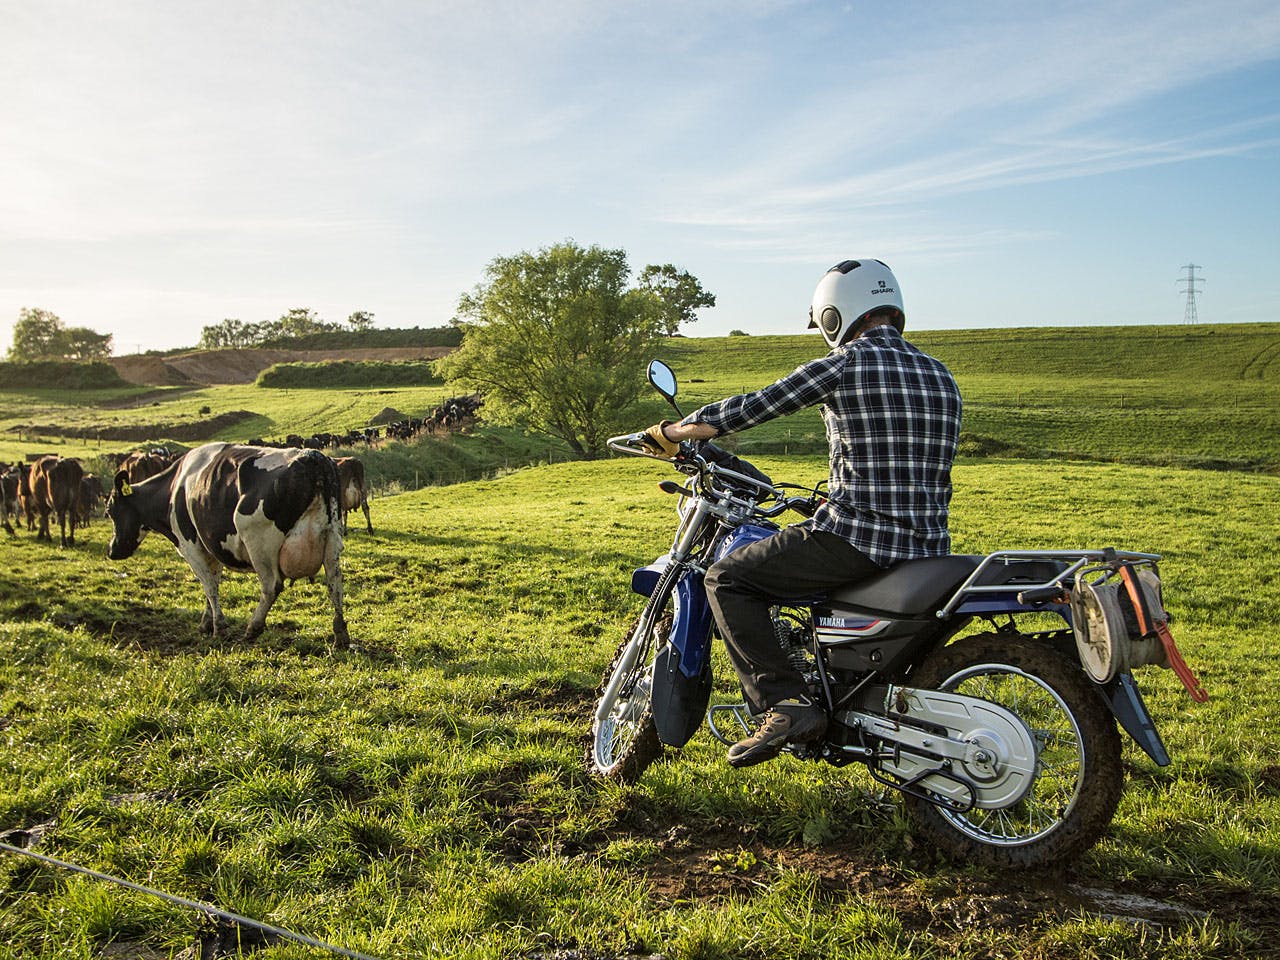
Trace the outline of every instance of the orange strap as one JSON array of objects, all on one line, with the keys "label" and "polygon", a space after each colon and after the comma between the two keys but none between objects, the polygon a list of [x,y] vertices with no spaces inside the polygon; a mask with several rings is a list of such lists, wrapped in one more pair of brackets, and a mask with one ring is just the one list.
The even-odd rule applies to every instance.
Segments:
[{"label": "orange strap", "polygon": [[1168,657],[1171,667],[1188,692],[1194,702],[1201,703],[1208,701],[1209,696],[1183,659],[1175,643],[1166,621],[1158,621],[1157,626],[1157,631]]},{"label": "orange strap", "polygon": [[[1180,654],[1166,620],[1157,618],[1154,623],[1154,630],[1159,637],[1163,646],[1171,668],[1187,690],[1194,702],[1201,703],[1208,701],[1208,695]],[[1152,629],[1148,626],[1148,614],[1139,585],[1131,567],[1127,564],[1120,567],[1120,574],[1134,607],[1139,627],[1143,636],[1148,636]],[[1151,617],[1159,616],[1158,612],[1152,612]]]},{"label": "orange strap", "polygon": [[1147,636],[1153,631],[1148,622],[1146,607],[1141,594],[1139,586],[1131,566],[1125,564],[1120,567],[1120,573],[1134,608],[1141,636]]}]

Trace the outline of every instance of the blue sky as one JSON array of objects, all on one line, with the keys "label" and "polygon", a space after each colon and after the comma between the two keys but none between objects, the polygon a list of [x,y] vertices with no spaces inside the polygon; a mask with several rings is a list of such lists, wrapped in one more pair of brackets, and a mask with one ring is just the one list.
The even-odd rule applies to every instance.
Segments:
[{"label": "blue sky", "polygon": [[879,256],[896,270],[914,328],[1093,323],[1180,323],[1182,264],[1203,265],[1199,317],[1207,322],[1280,320],[1280,11],[1275,1],[1070,3],[798,2],[779,0],[490,2],[44,2],[7,5],[0,29],[0,350],[22,306],[48,308],[69,324],[114,333],[117,353],[194,344],[202,327],[228,317],[259,322],[305,306],[331,321],[368,309],[379,326],[445,325],[492,258],[565,240],[626,250],[633,268],[674,261],[718,296],[688,334],[801,332],[813,287],[826,267],[848,257]]}]

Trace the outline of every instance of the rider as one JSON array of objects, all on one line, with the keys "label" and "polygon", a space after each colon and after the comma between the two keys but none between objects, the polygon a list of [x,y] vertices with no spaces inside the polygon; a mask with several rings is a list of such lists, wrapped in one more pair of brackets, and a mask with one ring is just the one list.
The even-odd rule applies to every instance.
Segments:
[{"label": "rider", "polygon": [[824,275],[813,295],[809,328],[818,328],[831,351],[763,389],[705,405],[676,424],[665,421],[646,430],[645,445],[669,458],[678,455],[680,441],[703,440],[745,429],[821,402],[829,442],[830,474],[827,498],[812,518],[737,550],[709,567],[705,580],[713,613],[752,712],[762,719],[755,733],[728,748],[728,763],[740,768],[774,758],[788,742],[807,742],[823,735],[828,721],[824,708],[810,698],[805,680],[791,664],[776,637],[768,608],[783,600],[804,598],[864,579],[899,561],[949,553],[948,507],[952,491],[950,475],[961,423],[961,396],[947,367],[902,339],[905,317],[899,285],[889,267],[876,259],[843,260]]}]

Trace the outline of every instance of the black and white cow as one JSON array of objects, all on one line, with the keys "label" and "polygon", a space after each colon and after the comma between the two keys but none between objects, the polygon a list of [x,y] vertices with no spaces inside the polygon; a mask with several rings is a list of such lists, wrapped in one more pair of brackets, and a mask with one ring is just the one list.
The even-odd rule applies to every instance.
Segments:
[{"label": "black and white cow", "polygon": [[342,646],[350,642],[343,614],[341,496],[336,468],[328,457],[315,451],[211,443],[194,448],[157,475],[131,485],[124,470],[117,473],[107,512],[115,527],[107,554],[113,561],[131,557],[147,530],[154,530],[172,541],[202,584],[207,602],[200,626],[215,635],[226,626],[217,595],[224,567],[255,570],[261,580],[261,599],[243,637],[250,640],[262,632],[268,612],[288,579],[311,578],[323,567],[334,612],[334,637]]}]

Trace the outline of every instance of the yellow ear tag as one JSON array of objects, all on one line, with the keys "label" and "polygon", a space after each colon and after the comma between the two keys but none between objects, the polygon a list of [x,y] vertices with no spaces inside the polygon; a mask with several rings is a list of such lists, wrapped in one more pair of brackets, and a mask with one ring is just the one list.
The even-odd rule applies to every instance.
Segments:
[{"label": "yellow ear tag", "polygon": [[123,496],[127,496],[131,495],[132,491],[132,487],[127,481],[123,481],[121,485],[121,492]]}]

